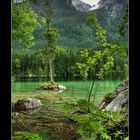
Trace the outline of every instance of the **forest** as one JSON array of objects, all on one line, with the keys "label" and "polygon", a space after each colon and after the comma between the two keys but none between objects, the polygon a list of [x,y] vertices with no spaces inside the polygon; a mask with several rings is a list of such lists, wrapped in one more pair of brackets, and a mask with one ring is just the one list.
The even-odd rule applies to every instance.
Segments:
[{"label": "forest", "polygon": [[91,6],[88,2],[86,3],[82,0],[12,0],[12,34],[11,59],[12,67],[11,74],[12,96],[12,140],[62,140],[128,140],[128,85],[129,68],[128,61],[129,52],[128,47],[128,0],[112,0],[106,3],[100,0],[99,5],[96,10],[89,10]]}]

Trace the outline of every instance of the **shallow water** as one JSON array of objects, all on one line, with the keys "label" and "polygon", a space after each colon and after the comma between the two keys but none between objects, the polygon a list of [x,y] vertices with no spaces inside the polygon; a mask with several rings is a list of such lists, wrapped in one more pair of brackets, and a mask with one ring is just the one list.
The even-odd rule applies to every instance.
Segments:
[{"label": "shallow water", "polygon": [[39,96],[41,95],[36,96],[36,98],[40,99],[43,105],[40,108],[32,110],[27,111],[23,111],[19,112],[18,116],[13,116],[12,119],[12,127],[13,133],[17,131],[24,131],[38,133],[42,136],[44,140],[72,140],[74,139],[73,136],[76,137],[75,129],[76,125],[70,120],[70,114],[64,111],[64,104],[70,102],[74,102],[76,101],[69,99],[71,98],[62,98],[58,95],[55,93],[52,95],[51,94],[43,95]]},{"label": "shallow water", "polygon": [[[41,83],[42,82],[31,82],[27,81],[29,82],[13,82],[12,85],[12,102],[16,102],[19,99],[30,97],[34,97],[41,100],[42,104],[43,104],[41,108],[27,111],[24,111],[20,112],[18,116],[13,116],[12,119],[12,127],[13,133],[16,131],[24,131],[38,133],[42,136],[44,140],[73,140],[77,137],[79,137],[76,133],[76,129],[75,131],[76,125],[70,119],[70,115],[72,115],[64,111],[64,107],[65,103],[68,103],[75,102],[79,99],[87,99],[88,95],[88,90],[91,84],[90,80],[86,82],[80,81],[72,81],[62,82],[64,81],[58,82],[61,84],[67,87],[67,90],[66,90],[62,92],[53,91],[35,90],[40,87]],[[93,93],[97,92],[96,93],[96,103],[99,103],[106,93],[111,92],[114,90],[121,81],[117,80],[118,81],[99,81],[95,82],[95,87],[94,85]]]},{"label": "shallow water", "polygon": [[[59,83],[67,87],[67,90],[64,91],[59,93],[62,97],[69,97],[73,99],[87,99],[88,97],[88,93],[91,85],[91,81],[61,81],[57,83]],[[33,97],[37,95],[42,95],[53,92],[51,91],[45,91],[35,90],[37,89],[41,86],[42,82],[22,81],[24,82],[13,82],[12,85],[12,97],[15,98],[27,96],[28,97],[33,96]],[[95,98],[98,100],[101,100],[104,96],[106,94],[113,91],[121,81],[122,80],[108,80],[104,81],[96,81],[93,89],[92,96],[92,98],[95,92],[96,94]]]}]

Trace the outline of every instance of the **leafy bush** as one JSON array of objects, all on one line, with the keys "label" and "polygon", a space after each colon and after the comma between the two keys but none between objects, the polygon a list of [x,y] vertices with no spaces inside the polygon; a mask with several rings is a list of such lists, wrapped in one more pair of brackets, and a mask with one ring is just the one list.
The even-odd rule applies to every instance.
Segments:
[{"label": "leafy bush", "polygon": [[[28,132],[22,131],[17,131],[17,133],[16,131],[12,137],[12,140],[18,140],[16,139],[21,140],[43,140],[43,139],[39,134],[35,133]],[[46,140],[47,140],[47,139],[46,138]]]},{"label": "leafy bush", "polygon": [[109,140],[115,139],[115,140],[127,138],[128,134],[128,122],[127,118],[128,112],[123,113],[123,114],[116,112],[112,112],[104,110],[104,112],[92,103],[85,100],[80,100],[75,104],[69,104],[65,106],[65,109],[69,110],[70,109],[77,110],[81,109],[80,110],[87,108],[90,108],[90,112],[86,111],[74,111],[74,112],[71,117],[71,118],[74,122],[78,123],[79,127],[77,128],[77,132],[84,138],[82,139],[90,140],[94,140],[98,139]]}]

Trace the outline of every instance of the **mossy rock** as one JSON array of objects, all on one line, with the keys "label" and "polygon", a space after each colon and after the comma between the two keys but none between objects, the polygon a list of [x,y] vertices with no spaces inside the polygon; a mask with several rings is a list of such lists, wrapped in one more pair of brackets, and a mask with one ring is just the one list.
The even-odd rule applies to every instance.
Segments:
[{"label": "mossy rock", "polygon": [[105,109],[109,111],[115,111],[115,112],[117,111],[122,112],[120,111],[127,110],[128,108],[128,99],[129,91],[128,86],[129,88],[128,80],[126,80],[124,81],[116,87],[116,89],[112,92],[114,93],[110,93],[105,96],[100,105],[100,109]]},{"label": "mossy rock", "polygon": [[100,109],[102,109],[106,107],[109,103],[111,103],[116,96],[115,97],[112,93],[108,93],[107,96],[106,94],[102,101],[100,105]]},{"label": "mossy rock", "polygon": [[66,90],[66,87],[55,82],[46,82],[48,83],[43,83],[41,87],[40,88],[40,89],[45,90]]}]

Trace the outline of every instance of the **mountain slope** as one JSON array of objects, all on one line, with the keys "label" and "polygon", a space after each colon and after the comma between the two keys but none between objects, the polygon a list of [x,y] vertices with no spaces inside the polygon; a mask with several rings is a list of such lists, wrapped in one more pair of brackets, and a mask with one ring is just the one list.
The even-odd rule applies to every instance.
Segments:
[{"label": "mountain slope", "polygon": [[[58,39],[58,43],[60,46],[73,48],[77,47],[79,48],[92,47],[96,47],[95,40],[95,35],[93,29],[90,28],[86,23],[86,17],[85,19],[86,13],[75,10],[71,2],[71,0],[49,0],[49,1],[53,8],[55,13],[53,21],[53,26],[57,28],[60,34],[60,36]],[[117,25],[122,16],[124,8],[127,3],[125,2],[128,0],[119,1],[121,0],[113,0],[113,2],[108,5],[107,5],[102,9],[96,10],[97,16],[101,24],[108,32],[108,36],[109,40],[113,40],[116,41],[120,40],[120,38]],[[35,2],[31,1],[31,5],[35,12],[44,16],[46,15],[46,11],[42,8],[45,0],[38,0],[38,2]],[[42,33],[44,29],[43,27],[42,29],[36,30],[35,34],[37,41],[36,47],[43,47],[45,44],[45,40],[42,34]]]}]

